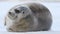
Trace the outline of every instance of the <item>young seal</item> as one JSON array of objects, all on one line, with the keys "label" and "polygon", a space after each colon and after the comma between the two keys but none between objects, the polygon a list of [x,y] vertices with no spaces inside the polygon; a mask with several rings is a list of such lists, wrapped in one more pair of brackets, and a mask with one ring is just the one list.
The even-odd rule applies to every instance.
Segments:
[{"label": "young seal", "polygon": [[5,25],[7,29],[7,31],[16,32],[22,32],[35,31],[48,31],[51,27],[52,21],[52,17],[50,11],[47,9],[49,8],[47,8],[41,4],[39,3],[28,3],[24,4],[21,4],[16,6],[11,9],[10,10],[5,18]]}]

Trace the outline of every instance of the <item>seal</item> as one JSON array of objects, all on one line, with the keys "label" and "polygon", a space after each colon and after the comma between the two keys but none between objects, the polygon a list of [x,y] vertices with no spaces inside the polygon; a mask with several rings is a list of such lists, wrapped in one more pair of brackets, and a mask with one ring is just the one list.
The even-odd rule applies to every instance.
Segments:
[{"label": "seal", "polygon": [[7,31],[14,32],[22,32],[35,31],[47,31],[51,28],[52,22],[52,16],[48,8],[43,5],[39,3],[25,3],[23,4],[17,5],[10,9],[8,13],[5,18],[5,24]]}]

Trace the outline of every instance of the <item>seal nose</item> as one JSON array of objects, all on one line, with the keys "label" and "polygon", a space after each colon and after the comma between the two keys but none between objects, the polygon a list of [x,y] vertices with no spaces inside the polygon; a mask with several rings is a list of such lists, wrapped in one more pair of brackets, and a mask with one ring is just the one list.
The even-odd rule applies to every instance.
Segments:
[{"label": "seal nose", "polygon": [[11,12],[8,13],[11,14]]}]

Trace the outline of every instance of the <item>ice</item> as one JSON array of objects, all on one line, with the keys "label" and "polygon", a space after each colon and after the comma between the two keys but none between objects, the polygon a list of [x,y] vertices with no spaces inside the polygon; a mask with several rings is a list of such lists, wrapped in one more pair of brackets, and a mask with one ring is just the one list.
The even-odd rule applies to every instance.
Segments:
[{"label": "ice", "polygon": [[[49,2],[51,3],[43,2],[42,4],[46,6],[51,12],[53,20],[52,26],[51,29],[53,31],[60,31],[60,3],[53,3]],[[5,16],[10,9],[14,6],[20,4],[20,2],[0,2],[0,31],[6,31],[4,24],[4,20]]]}]

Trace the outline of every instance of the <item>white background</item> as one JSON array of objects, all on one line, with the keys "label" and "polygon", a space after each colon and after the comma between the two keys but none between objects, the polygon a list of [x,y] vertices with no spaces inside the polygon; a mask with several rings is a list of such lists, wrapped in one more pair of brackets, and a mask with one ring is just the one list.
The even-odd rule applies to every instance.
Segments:
[{"label": "white background", "polygon": [[47,2],[60,2],[60,0],[0,0],[1,1],[36,1]]},{"label": "white background", "polygon": [[[56,2],[53,3],[53,2],[48,3],[50,2],[41,2],[41,3],[47,7],[51,12],[53,19],[52,28],[51,26],[51,31],[60,31],[60,3]],[[10,9],[14,6],[19,4],[23,2],[0,2],[0,31],[6,31],[4,25],[4,20],[5,16],[9,10]],[[40,1],[37,1],[35,2],[39,2]]]}]

